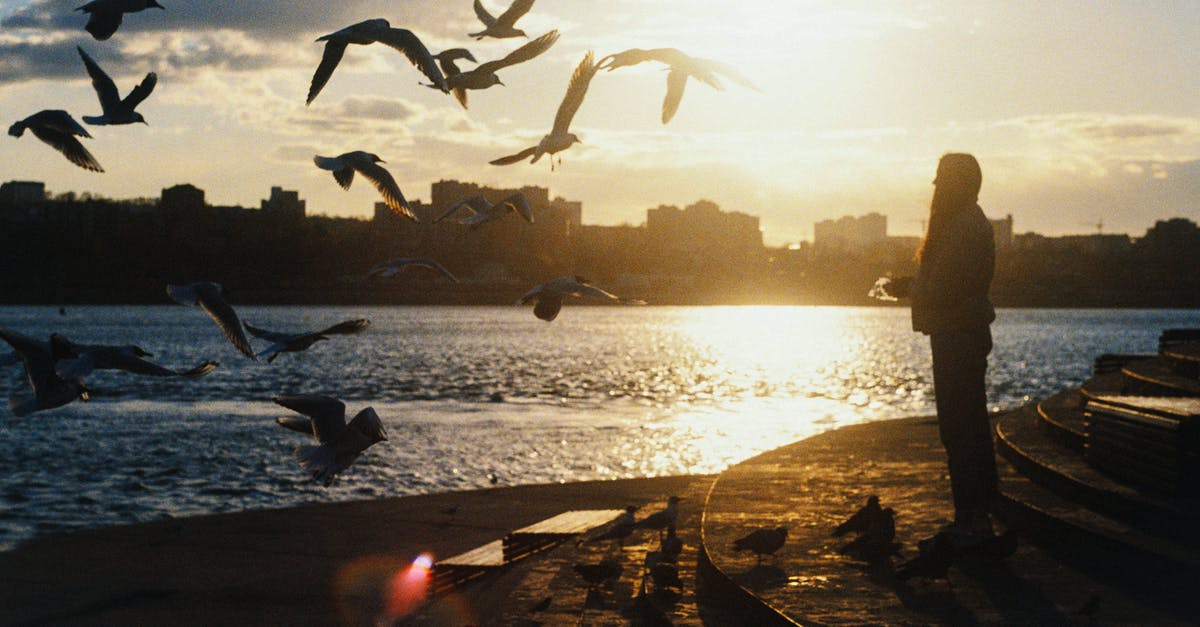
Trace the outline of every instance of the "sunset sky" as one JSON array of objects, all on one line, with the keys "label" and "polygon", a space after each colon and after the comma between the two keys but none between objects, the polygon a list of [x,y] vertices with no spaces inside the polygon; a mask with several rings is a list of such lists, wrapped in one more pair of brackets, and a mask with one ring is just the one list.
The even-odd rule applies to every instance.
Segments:
[{"label": "sunset sky", "polygon": [[[149,70],[159,73],[158,89],[139,108],[151,126],[91,127],[86,145],[108,171],[100,175],[79,169],[30,135],[0,140],[0,180],[39,180],[51,191],[90,191],[117,198],[158,196],[162,188],[187,181],[206,190],[209,203],[257,206],[273,184],[300,191],[310,214],[368,216],[379,195],[361,180],[345,193],[311,158],[361,149],[380,154],[409,199],[428,200],[431,182],[452,178],[496,186],[538,185],[583,204],[585,224],[641,224],[649,207],[711,199],[723,208],[759,216],[769,246],[811,238],[814,221],[876,211],[888,216],[891,235],[917,235],[927,209],[936,159],[946,151],[974,152],[985,170],[981,204],[994,219],[1012,213],[1016,231],[1051,234],[1121,232],[1140,235],[1159,218],[1200,217],[1200,2],[1057,0],[1053,2],[983,0],[879,1],[539,0],[518,25],[533,37],[557,28],[562,37],[544,56],[500,72],[506,86],[471,92],[468,111],[450,97],[418,84],[425,79],[398,53],[382,45],[352,46],[320,96],[307,108],[304,97],[324,46],[313,39],[366,19],[382,17],[417,34],[432,51],[467,46],[481,62],[501,57],[526,39],[474,41],[465,34],[480,29],[469,0],[350,1],[304,0],[159,0],[167,9],[130,14],[110,41],[95,41],[83,29],[82,0],[0,1],[0,111],[5,126],[41,109],[66,109],[78,119],[101,111],[74,46],[80,45],[112,75],[123,95]],[[584,142],[566,151],[554,173],[546,161],[493,167],[487,161],[533,144],[549,129],[572,70],[588,49],[600,56],[632,47],[669,47],[732,64],[761,88],[760,93],[727,81],[723,92],[692,81],[675,118],[665,126],[659,120],[666,75],[653,63],[597,75],[572,127]],[[484,0],[494,14],[507,7],[507,0]]]}]

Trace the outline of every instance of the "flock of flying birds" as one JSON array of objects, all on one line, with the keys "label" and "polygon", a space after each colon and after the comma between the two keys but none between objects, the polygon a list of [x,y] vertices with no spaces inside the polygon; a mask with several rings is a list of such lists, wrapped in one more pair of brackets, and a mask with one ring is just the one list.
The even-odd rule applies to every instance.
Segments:
[{"label": "flock of flying birds", "polygon": [[[22,362],[32,395],[14,394],[9,400],[10,411],[19,416],[89,398],[84,378],[96,369],[115,369],[142,375],[200,378],[218,366],[209,360],[187,371],[172,370],[144,359],[151,354],[136,345],[114,346],[78,344],[56,333],[45,343],[0,327],[0,337],[16,351],[0,362]],[[467,92],[503,84],[497,73],[507,67],[532,60],[547,51],[560,38],[556,29],[528,41],[500,59],[483,62],[468,70],[458,64],[477,60],[466,48],[454,48],[432,54],[413,31],[394,27],[385,19],[368,19],[316,39],[324,44],[323,56],[311,80],[306,102],[310,105],[326,85],[350,45],[384,44],[404,54],[429,82],[426,86],[454,96],[464,108],[468,105]],[[550,131],[535,145],[489,163],[503,165],[549,155],[552,169],[555,155],[581,140],[568,130],[595,73],[652,61],[667,65],[667,91],[662,107],[662,122],[667,124],[678,108],[689,77],[721,90],[718,74],[753,89],[754,85],[725,63],[692,57],[672,48],[626,50],[597,60],[589,50],[574,71]],[[387,438],[378,415],[368,406],[347,423],[344,403],[328,396],[284,395],[273,400],[303,416],[278,419],[280,425],[315,436],[318,445],[296,447],[296,459],[317,480],[327,485],[369,446]],[[301,351],[333,335],[359,332],[370,324],[365,320],[349,320],[319,331],[289,334],[267,330],[242,322],[223,297],[220,283],[199,282],[186,285],[167,285],[167,295],[178,303],[199,306],[215,321],[227,339],[249,359],[271,362],[282,353]],[[97,95],[102,114],[81,117],[89,126],[149,124],[137,108],[153,93],[159,78],[152,71],[122,98],[116,84],[81,46],[76,47]],[[102,166],[77,138],[92,138],[87,129],[63,109],[45,109],[12,124],[8,134],[19,138],[27,130],[81,168],[103,173]],[[357,173],[373,183],[391,210],[408,219],[418,221],[392,175],[380,164],[385,162],[373,152],[354,150],[330,157],[315,155],[315,166],[331,172],[338,185],[348,189]],[[566,297],[591,297],[631,305],[645,305],[644,301],[618,297],[577,276],[563,276],[533,287],[519,299],[519,304],[534,303],[534,315],[549,322],[556,318]],[[535,219],[527,199],[520,192],[493,204],[477,194],[452,203],[434,222],[452,219],[472,230],[515,213],[530,224]],[[152,0],[94,0],[76,9],[89,15],[85,29],[99,42],[115,35],[125,15],[163,6]],[[516,0],[500,15],[494,16],[477,0],[473,7],[484,28],[468,35],[478,39],[528,37],[515,23],[530,10],[535,0]],[[434,259],[424,257],[401,257],[378,263],[367,276],[389,278],[410,267],[428,267],[455,283],[458,279]],[[246,333],[270,342],[270,347],[256,354]]]}]

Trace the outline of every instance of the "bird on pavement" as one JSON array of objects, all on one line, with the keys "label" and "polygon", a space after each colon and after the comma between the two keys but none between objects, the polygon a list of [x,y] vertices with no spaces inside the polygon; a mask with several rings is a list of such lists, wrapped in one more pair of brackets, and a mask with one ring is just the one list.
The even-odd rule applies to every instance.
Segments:
[{"label": "bird on pavement", "polygon": [[676,534],[676,529],[673,525],[667,527],[666,536],[660,540],[660,550],[663,560],[669,562],[675,562],[682,551],[683,544]]},{"label": "bird on pavement", "polygon": [[411,267],[423,267],[431,269],[453,282],[458,283],[459,281],[450,271],[437,261],[429,257],[399,257],[377,263],[368,273],[368,278],[390,278]]},{"label": "bird on pavement", "polygon": [[575,563],[572,568],[584,581],[589,589],[595,588],[610,580],[617,578],[624,569],[618,560],[610,557],[604,559],[597,563]]},{"label": "bird on pavement", "polygon": [[639,507],[632,505],[628,505],[623,512],[611,524],[604,532],[580,542],[577,546],[586,543],[602,542],[608,540],[615,540],[618,546],[622,545],[625,539],[631,535],[635,526],[635,513]]},{"label": "bird on pavement", "polygon": [[[497,74],[497,72],[507,67],[528,61],[547,51],[559,38],[558,30],[552,30],[541,36],[520,46],[500,59],[484,62],[469,70],[457,71],[445,77],[446,84],[464,108],[468,107],[466,90],[483,90],[496,85],[505,86]],[[458,70],[457,66],[450,65],[451,69]],[[448,67],[443,63],[442,68]]]},{"label": "bird on pavement", "polygon": [[72,402],[77,398],[85,401],[89,400],[89,393],[82,379],[64,379],[55,372],[54,365],[59,357],[68,355],[69,349],[60,338],[52,335],[49,342],[43,343],[6,328],[0,328],[0,338],[7,342],[20,357],[23,364],[27,380],[33,393],[31,397],[21,396],[15,388],[10,392],[9,409],[15,416],[22,417],[35,412],[60,407]]},{"label": "bird on pavement", "polygon": [[372,183],[380,193],[389,209],[404,217],[418,221],[392,175],[378,164],[385,163],[378,155],[364,151],[352,151],[333,157],[314,156],[314,162],[319,168],[331,171],[337,183],[344,189],[349,189],[356,171],[360,173]]},{"label": "bird on pavement", "polygon": [[742,537],[735,540],[733,546],[735,551],[749,550],[755,554],[759,564],[762,560],[763,555],[774,555],[784,544],[789,533],[786,527],[780,526],[775,528],[759,528]]},{"label": "bird on pavement", "polygon": [[268,348],[258,353],[257,357],[261,359],[265,357],[268,363],[273,362],[278,355],[285,352],[300,352],[306,350],[318,341],[327,340],[329,335],[346,335],[360,332],[371,324],[367,319],[354,319],[344,321],[322,330],[318,331],[298,333],[286,333],[272,331],[253,326],[247,322],[243,322],[243,326],[251,335],[272,342]]},{"label": "bird on pavement", "polygon": [[635,523],[635,528],[658,530],[661,538],[667,528],[675,526],[678,515],[678,503],[682,500],[679,496],[672,495],[667,500],[666,506],[662,509],[648,515]]},{"label": "bird on pavement", "polygon": [[717,75],[724,76],[746,87],[758,91],[757,87],[730,65],[718,61],[690,56],[677,49],[671,48],[641,49],[635,48],[606,56],[600,63],[608,71],[649,61],[657,61],[670,67],[667,77],[667,91],[662,104],[662,124],[668,123],[677,111],[689,78],[694,78],[718,90],[724,90]]},{"label": "bird on pavement", "polygon": [[895,572],[898,579],[903,580],[914,578],[922,578],[928,580],[941,579],[949,583],[948,570],[955,560],[956,554],[950,534],[946,532],[940,532],[931,538],[929,542],[920,544],[919,554],[897,566]]},{"label": "bird on pavement", "polygon": [[136,123],[148,124],[141,113],[135,111],[136,107],[151,94],[157,84],[157,75],[153,72],[148,73],[139,84],[135,87],[122,100],[114,82],[82,48],[77,45],[77,50],[84,63],[103,111],[100,116],[82,116],[83,121],[92,125],[118,125]]},{"label": "bird on pavement", "polygon": [[220,283],[208,282],[197,282],[185,285],[167,285],[166,292],[171,299],[180,304],[199,306],[214,320],[225,336],[239,351],[252,360],[256,360],[253,349],[243,329],[239,318],[235,311],[222,297],[223,289]]},{"label": "bird on pavement", "polygon": [[387,440],[383,425],[377,413],[370,407],[363,409],[347,424],[345,417],[346,406],[340,400],[327,396],[303,394],[299,395],[282,395],[272,399],[278,404],[308,417],[311,422],[311,432],[319,444],[297,446],[293,453],[303,469],[309,472],[314,479],[326,486],[330,486],[336,475],[346,469],[368,448],[378,442]]},{"label": "bird on pavement", "polygon": [[134,13],[150,8],[166,9],[154,0],[94,0],[74,9],[88,14],[88,21],[84,28],[97,40],[107,40],[114,34],[121,24],[125,13]]},{"label": "bird on pavement", "polygon": [[527,36],[524,31],[515,27],[515,22],[525,15],[532,7],[534,0],[514,0],[506,10],[498,16],[493,16],[482,4],[480,0],[474,0],[474,9],[478,18],[485,26],[484,30],[475,33],[471,33],[467,35],[481,41],[485,37],[503,38],[522,37]]},{"label": "bird on pavement", "polygon": [[891,508],[884,508],[879,515],[874,517],[868,527],[856,538],[839,548],[839,553],[852,556],[868,562],[875,562],[885,560],[890,556],[898,554],[901,544],[895,541],[895,511]]},{"label": "bird on pavement", "polygon": [[517,304],[524,305],[534,301],[535,316],[548,322],[554,320],[561,310],[563,298],[567,296],[580,297],[587,296],[600,298],[628,305],[646,305],[644,301],[619,297],[593,285],[586,279],[577,275],[556,278],[536,286],[523,295]]},{"label": "bird on pavement", "polygon": [[832,536],[838,537],[850,532],[861,533],[869,528],[873,520],[877,519],[882,512],[878,495],[870,495],[866,503],[832,531]]},{"label": "bird on pavement", "polygon": [[410,30],[392,27],[386,19],[376,18],[357,23],[330,34],[317,38],[317,42],[326,41],[322,58],[312,78],[307,98],[306,105],[311,104],[328,81],[350,44],[367,45],[374,43],[381,43],[401,52],[439,89],[444,92],[448,90],[445,79],[434,58],[421,40]]},{"label": "bird on pavement", "polygon": [[488,163],[495,165],[508,165],[531,157],[530,163],[535,163],[544,155],[550,155],[551,170],[554,170],[554,155],[581,141],[576,134],[569,132],[570,125],[583,101],[591,81],[596,72],[597,68],[592,51],[588,51],[573,73],[564,96],[557,111],[551,131],[542,137],[538,144],[513,154],[495,159]]},{"label": "bird on pavement", "polygon": [[458,218],[457,222],[468,226],[470,230],[475,230],[485,223],[500,220],[512,214],[516,214],[522,217],[527,223],[533,223],[534,219],[531,208],[525,195],[519,191],[494,204],[490,202],[481,194],[472,195],[459,200],[452,204],[432,222],[437,223],[456,213],[463,208],[469,210],[469,215]]},{"label": "bird on pavement", "polygon": [[27,128],[39,139],[62,153],[69,161],[82,168],[96,172],[104,172],[103,168],[95,158],[76,137],[93,138],[67,111],[46,109],[33,114],[11,125],[8,134],[19,139]]}]

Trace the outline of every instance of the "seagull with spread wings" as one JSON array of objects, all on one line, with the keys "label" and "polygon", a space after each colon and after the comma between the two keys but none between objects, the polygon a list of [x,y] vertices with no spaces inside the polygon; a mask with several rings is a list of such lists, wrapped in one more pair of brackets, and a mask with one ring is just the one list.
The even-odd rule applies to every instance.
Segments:
[{"label": "seagull with spread wings", "polygon": [[269,364],[282,352],[300,352],[306,350],[318,341],[327,340],[329,335],[345,335],[357,333],[371,325],[368,319],[353,319],[344,321],[319,331],[298,333],[287,333],[272,331],[253,326],[247,322],[243,322],[244,328],[254,336],[272,342],[270,346],[258,354],[259,358],[265,358]]},{"label": "seagull with spread wings", "polygon": [[141,113],[135,111],[136,107],[150,95],[157,83],[157,75],[153,72],[148,73],[140,83],[130,91],[125,98],[121,99],[115,83],[81,47],[77,46],[77,50],[84,63],[98,97],[102,110],[102,116],[82,116],[83,121],[92,125],[116,125],[136,123],[148,124]]},{"label": "seagull with spread wings", "polygon": [[214,361],[208,360],[189,370],[183,371],[170,369],[145,359],[154,355],[137,345],[100,345],[78,344],[58,334],[53,334],[52,339],[60,342],[68,354],[59,356],[55,364],[55,373],[65,380],[80,379],[99,369],[120,370],[134,374],[164,377],[181,377],[191,379],[203,377],[217,368],[219,364]]},{"label": "seagull with spread wings", "polygon": [[282,395],[272,399],[278,404],[304,415],[277,418],[277,423],[286,428],[314,436],[319,444],[297,446],[294,453],[298,462],[315,479],[327,487],[333,482],[335,475],[345,470],[368,448],[378,442],[387,440],[383,425],[377,413],[370,407],[363,409],[347,424],[345,417],[346,407],[342,401],[328,396],[304,394],[300,395]]},{"label": "seagull with spread wings", "polygon": [[395,276],[407,268],[414,267],[424,267],[429,268],[453,282],[458,283],[459,281],[453,274],[440,263],[429,257],[400,257],[377,263],[368,273],[368,278],[389,278]]},{"label": "seagull with spread wings", "polygon": [[531,208],[525,195],[521,192],[517,192],[494,204],[489,202],[482,194],[478,194],[466,197],[452,204],[432,222],[437,223],[458,212],[464,207],[471,213],[456,220],[460,224],[466,225],[473,231],[485,223],[502,219],[513,213],[520,215],[526,222],[533,223],[534,219]]},{"label": "seagull with spread wings", "polygon": [[421,40],[410,30],[391,27],[386,19],[378,18],[357,23],[335,32],[321,37],[315,41],[326,41],[322,58],[313,76],[305,105],[313,101],[328,81],[342,58],[349,44],[368,45],[374,43],[382,43],[403,53],[436,87],[444,92],[448,90],[445,79],[434,58]]},{"label": "seagull with spread wings", "polygon": [[[445,79],[447,85],[463,107],[467,109],[467,97],[466,90],[481,90],[497,85],[505,86],[496,73],[504,68],[533,59],[545,52],[559,39],[558,30],[553,30],[537,38],[524,44],[500,59],[484,62],[469,70],[452,72]],[[451,66],[452,70],[457,70],[457,66]]]},{"label": "seagull with spread wings", "polygon": [[20,138],[27,128],[39,139],[62,153],[69,161],[82,168],[96,172],[105,172],[100,164],[76,137],[92,138],[92,135],[64,110],[42,110],[11,125],[8,132],[11,136]]},{"label": "seagull with spread wings", "polygon": [[378,155],[364,151],[352,151],[333,157],[314,156],[314,163],[319,167],[333,172],[334,178],[343,189],[349,189],[356,171],[360,173],[372,183],[380,193],[389,209],[404,217],[418,221],[392,175],[378,164],[385,163]]},{"label": "seagull with spread wings", "polygon": [[521,297],[517,304],[524,305],[534,301],[535,316],[548,322],[554,320],[560,312],[564,297],[569,296],[578,297],[589,296],[617,302],[628,305],[646,305],[645,301],[619,297],[595,286],[582,277],[576,275],[560,277],[536,286]]},{"label": "seagull with spread wings", "polygon": [[201,307],[219,327],[225,336],[239,351],[252,360],[257,361],[252,347],[242,328],[240,319],[234,309],[222,298],[223,288],[221,284],[213,282],[197,282],[185,285],[167,285],[166,292],[171,299],[180,304]]},{"label": "seagull with spread wings", "polygon": [[0,328],[0,339],[8,343],[19,356],[32,392],[32,396],[24,396],[14,387],[9,398],[9,409],[15,416],[22,417],[35,412],[59,407],[71,403],[77,398],[85,401],[89,399],[89,393],[82,379],[66,379],[56,374],[54,366],[59,357],[67,355],[67,349],[59,339],[52,335],[49,342],[41,342],[6,328]]},{"label": "seagull with spread wings", "polygon": [[603,57],[599,65],[608,71],[649,61],[663,63],[669,67],[667,78],[667,89],[662,106],[662,124],[668,123],[678,110],[688,79],[694,78],[718,90],[724,90],[718,75],[724,76],[750,89],[760,89],[729,64],[713,60],[690,56],[675,48],[665,48],[647,49],[634,48]]},{"label": "seagull with spread wings", "polygon": [[569,132],[570,125],[583,100],[592,79],[598,68],[592,51],[588,51],[573,73],[565,95],[558,108],[552,130],[541,139],[537,145],[525,149],[517,153],[490,161],[494,165],[507,165],[532,157],[529,163],[535,163],[544,155],[551,155],[551,170],[555,169],[553,155],[581,141],[576,134]]},{"label": "seagull with spread wings", "polygon": [[474,33],[468,33],[479,41],[485,37],[503,38],[522,37],[526,36],[526,32],[515,27],[515,22],[525,15],[532,7],[534,0],[514,0],[508,8],[498,16],[494,16],[485,8],[480,0],[474,0],[474,10],[478,18],[485,26],[484,30]]},{"label": "seagull with spread wings", "polygon": [[90,16],[85,28],[96,40],[107,40],[114,34],[121,24],[125,13],[134,13],[150,8],[166,9],[154,0],[94,0],[74,10],[86,13]]}]

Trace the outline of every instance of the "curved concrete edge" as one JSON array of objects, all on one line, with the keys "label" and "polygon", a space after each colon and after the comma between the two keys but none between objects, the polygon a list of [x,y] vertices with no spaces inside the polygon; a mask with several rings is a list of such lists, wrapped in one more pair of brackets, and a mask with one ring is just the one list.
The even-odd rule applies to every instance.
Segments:
[{"label": "curved concrete edge", "polygon": [[731,610],[739,612],[745,620],[745,624],[761,625],[765,626],[798,627],[805,625],[782,613],[757,595],[737,583],[713,562],[709,553],[706,539],[707,513],[709,501],[720,479],[719,474],[713,481],[706,495],[700,521],[700,539],[697,558],[697,587],[703,589],[703,594],[726,605]]}]

